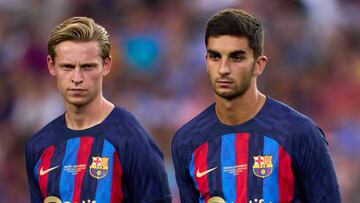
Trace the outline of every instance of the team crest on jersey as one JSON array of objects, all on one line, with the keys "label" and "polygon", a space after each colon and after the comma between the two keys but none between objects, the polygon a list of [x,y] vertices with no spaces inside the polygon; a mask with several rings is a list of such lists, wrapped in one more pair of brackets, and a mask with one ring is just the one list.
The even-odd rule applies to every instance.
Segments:
[{"label": "team crest on jersey", "polygon": [[273,170],[272,157],[271,155],[268,155],[264,156],[254,156],[253,173],[257,176],[263,178],[267,177],[271,174]]},{"label": "team crest on jersey", "polygon": [[92,157],[92,162],[90,166],[89,167],[90,175],[95,178],[98,179],[102,178],[106,176],[108,172],[108,162],[109,158],[105,157]]}]

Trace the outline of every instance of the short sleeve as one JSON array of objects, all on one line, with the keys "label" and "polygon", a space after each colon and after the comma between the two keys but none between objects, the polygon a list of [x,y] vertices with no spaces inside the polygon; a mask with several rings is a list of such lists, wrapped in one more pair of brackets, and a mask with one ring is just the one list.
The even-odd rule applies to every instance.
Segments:
[{"label": "short sleeve", "polygon": [[172,142],[172,156],[176,179],[179,190],[181,201],[183,203],[188,203],[197,202],[199,198],[199,193],[194,186],[194,183],[192,179],[189,174],[188,165],[187,156],[191,156],[190,147],[191,146],[185,146],[181,144],[181,140],[177,139],[179,138],[179,134],[177,133],[174,137],[173,141]]},{"label": "short sleeve", "polygon": [[123,172],[124,183],[131,197],[132,202],[155,203],[171,202],[171,196],[163,159],[163,155],[159,148],[148,132],[141,126],[136,126],[128,132],[130,135],[126,144],[126,149],[123,158],[124,174]]},{"label": "short sleeve", "polygon": [[325,136],[322,130],[311,123],[304,126],[299,146],[299,176],[302,191],[304,191],[304,197],[306,202],[317,202],[336,203],[341,202],[340,197],[339,188],[334,165]]},{"label": "short sleeve", "polygon": [[39,185],[37,180],[36,179],[34,169],[35,171],[36,159],[33,154],[31,144],[28,142],[26,146],[26,167],[28,179],[30,194],[31,199],[31,203],[40,203],[43,201]]}]

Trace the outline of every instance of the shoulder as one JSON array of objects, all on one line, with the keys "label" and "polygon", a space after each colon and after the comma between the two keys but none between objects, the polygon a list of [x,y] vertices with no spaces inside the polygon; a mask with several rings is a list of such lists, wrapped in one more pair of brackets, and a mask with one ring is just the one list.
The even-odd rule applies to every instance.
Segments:
[{"label": "shoulder", "polygon": [[29,160],[35,161],[41,154],[43,150],[52,145],[55,141],[59,132],[63,130],[64,124],[64,115],[62,115],[52,121],[29,138],[26,143],[26,158]]},{"label": "shoulder", "polygon": [[266,115],[270,115],[271,119],[266,116],[262,120],[268,120],[268,122],[272,122],[271,127],[272,136],[276,137],[279,142],[289,151],[290,149],[311,148],[315,148],[321,145],[327,144],[324,133],[312,119],[289,106],[283,103],[273,99],[269,98],[269,103]]},{"label": "shoulder", "polygon": [[172,142],[173,146],[176,145],[180,145],[183,143],[187,143],[189,142],[196,137],[200,137],[194,135],[206,135],[214,126],[217,122],[217,119],[215,113],[215,104],[212,104],[199,114],[179,128],[176,132]]},{"label": "shoulder", "polygon": [[125,109],[121,107],[117,106],[115,106],[109,117],[103,122],[103,124],[107,130],[114,130],[124,136],[136,134],[140,131],[146,130],[145,129],[143,125],[142,125],[136,116]]},{"label": "shoulder", "polygon": [[110,131],[114,131],[117,132],[111,135],[116,136],[116,137],[115,137],[111,138],[116,140],[119,139],[117,136],[120,135],[122,136],[123,141],[128,140],[139,140],[149,139],[151,136],[147,129],[145,128],[135,115],[130,112],[122,107],[116,106],[109,117],[104,123],[105,128]]},{"label": "shoulder", "polygon": [[63,114],[52,121],[35,133],[28,139],[27,144],[29,146],[34,146],[41,145],[41,143],[44,143],[51,142],[58,132],[64,127],[64,114]]},{"label": "shoulder", "polygon": [[307,129],[316,127],[316,125],[312,119],[304,114],[298,111],[286,104],[272,98],[268,97],[268,103],[269,103],[265,114],[271,116],[274,121],[276,125],[285,127],[288,129],[293,129],[297,131],[302,131]]},{"label": "shoulder", "polygon": [[[111,123],[106,125],[111,128],[116,128],[115,132],[112,136],[108,137],[111,142],[118,146],[122,145],[124,150],[126,151],[127,156],[131,156],[130,154],[134,155],[139,154],[144,154],[151,155],[157,154],[163,157],[163,155],[156,142],[149,131],[145,128],[135,115],[131,113],[122,107],[116,106],[113,111],[110,121],[107,121]],[[118,137],[121,136],[121,138]]]},{"label": "shoulder", "polygon": [[217,122],[217,118],[215,112],[215,104],[212,104],[207,108],[177,130],[172,140],[172,144],[171,148],[173,161],[175,168],[177,168],[179,164],[184,164],[185,167],[187,167],[191,159],[191,155],[193,150],[193,147],[198,145],[203,142],[210,131],[216,127]]},{"label": "shoulder", "polygon": [[108,120],[113,123],[114,122],[123,122],[131,120],[133,121],[137,120],[135,116],[130,112],[124,108],[119,106],[115,106],[113,110],[110,115]]}]

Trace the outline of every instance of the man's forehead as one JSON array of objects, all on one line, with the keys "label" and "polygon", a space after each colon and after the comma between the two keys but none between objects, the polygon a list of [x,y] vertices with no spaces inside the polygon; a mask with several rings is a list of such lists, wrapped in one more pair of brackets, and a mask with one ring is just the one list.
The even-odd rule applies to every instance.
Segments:
[{"label": "man's forehead", "polygon": [[211,50],[212,52],[225,53],[235,53],[233,52],[242,53],[252,53],[252,49],[249,46],[248,39],[244,37],[240,37],[227,35],[221,35],[223,36],[219,36],[213,37],[214,36],[209,37],[208,41],[207,50]]},{"label": "man's forehead", "polygon": [[70,41],[66,41],[57,45],[55,49],[56,55],[55,57],[57,60],[68,61],[78,60],[91,61],[101,58],[100,55],[100,50],[97,42],[84,42]]}]

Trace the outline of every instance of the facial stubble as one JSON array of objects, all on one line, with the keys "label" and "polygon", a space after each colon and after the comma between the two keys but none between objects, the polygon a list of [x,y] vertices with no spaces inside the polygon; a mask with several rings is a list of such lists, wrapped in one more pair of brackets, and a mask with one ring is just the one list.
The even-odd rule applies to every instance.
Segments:
[{"label": "facial stubble", "polygon": [[232,99],[240,97],[246,93],[250,86],[252,78],[254,77],[255,65],[255,63],[253,63],[250,71],[241,78],[241,82],[240,86],[237,86],[237,85],[233,88],[230,89],[233,91],[227,92],[221,92],[217,90],[216,85],[216,80],[212,86],[212,87],[216,95],[227,100],[232,100]]}]

